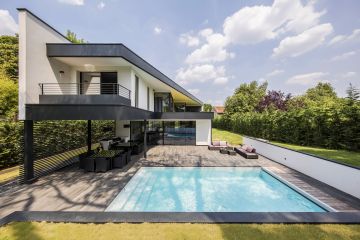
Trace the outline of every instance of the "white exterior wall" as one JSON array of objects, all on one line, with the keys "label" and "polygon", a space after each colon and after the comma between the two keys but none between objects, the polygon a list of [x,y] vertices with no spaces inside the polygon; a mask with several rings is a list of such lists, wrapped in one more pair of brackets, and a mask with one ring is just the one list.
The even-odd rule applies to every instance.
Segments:
[{"label": "white exterior wall", "polygon": [[149,87],[149,93],[150,99],[149,103],[150,107],[149,111],[154,111],[154,97],[153,88],[146,83],[142,77],[133,70],[131,70],[131,106],[135,107],[135,93],[136,91],[135,87],[136,87],[135,81],[136,75],[139,79],[139,101],[138,108],[142,109],[147,110],[147,87]]},{"label": "white exterior wall", "polygon": [[120,120],[122,121],[116,121],[116,137],[122,137],[122,138],[126,137],[130,138],[130,128],[124,128],[124,124],[130,124],[130,121],[124,120]]},{"label": "white exterior wall", "polygon": [[40,90],[39,83],[44,82],[56,82],[60,80],[58,74],[60,70],[63,70],[69,72],[68,66],[57,61],[50,62],[46,53],[46,43],[68,43],[68,40],[67,40],[30,14],[25,11],[19,11],[19,40],[20,38],[19,47],[19,119],[21,120],[25,119],[25,104],[34,103],[38,103]]},{"label": "white exterior wall", "polygon": [[357,183],[360,183],[360,170],[355,168],[349,167],[319,158],[287,149],[246,137],[243,137],[243,143],[254,147],[258,153],[274,161],[282,164],[298,171],[311,177],[327,184],[356,197],[360,199],[360,188]]},{"label": "white exterior wall", "polygon": [[211,142],[211,121],[210,119],[208,120],[196,120],[196,145],[209,145]]}]

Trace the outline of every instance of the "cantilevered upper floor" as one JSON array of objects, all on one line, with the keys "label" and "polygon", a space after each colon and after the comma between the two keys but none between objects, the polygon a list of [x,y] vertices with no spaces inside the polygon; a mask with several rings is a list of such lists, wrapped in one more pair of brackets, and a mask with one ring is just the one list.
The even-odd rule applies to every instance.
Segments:
[{"label": "cantilevered upper floor", "polygon": [[[146,111],[150,113],[175,112],[200,112],[202,105],[201,101],[169,78],[128,48],[122,44],[73,44],[67,38],[29,11],[25,9],[19,9],[19,119],[27,119],[33,115],[29,108],[40,110],[38,106],[44,106],[39,113],[44,114],[44,108],[49,111],[57,106],[73,106],[86,106],[86,111],[104,106],[123,106]],[[160,114],[150,114],[149,119]]]}]

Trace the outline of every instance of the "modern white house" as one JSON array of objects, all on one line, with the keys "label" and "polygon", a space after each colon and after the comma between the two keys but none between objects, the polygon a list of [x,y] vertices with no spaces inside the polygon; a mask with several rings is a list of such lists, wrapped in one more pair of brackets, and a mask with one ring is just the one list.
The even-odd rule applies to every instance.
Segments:
[{"label": "modern white house", "polygon": [[24,120],[25,129],[25,168],[32,168],[32,141],[33,121],[50,120],[88,120],[91,129],[91,120],[114,120],[116,124],[116,136],[126,139],[141,140],[148,144],[181,145],[208,145],[211,141],[211,121],[214,113],[201,112],[202,102],[197,98],[162,73],[123,44],[94,43],[73,44],[63,35],[28,10],[21,8],[19,12],[19,120]]}]

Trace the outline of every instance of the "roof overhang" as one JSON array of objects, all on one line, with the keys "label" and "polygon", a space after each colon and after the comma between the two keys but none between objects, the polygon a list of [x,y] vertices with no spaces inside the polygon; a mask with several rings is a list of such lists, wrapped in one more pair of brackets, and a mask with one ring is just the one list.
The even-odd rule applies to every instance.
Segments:
[{"label": "roof overhang", "polygon": [[185,120],[208,119],[213,119],[214,116],[212,112],[173,112],[161,113],[153,112],[133,107],[122,105],[96,104],[27,104],[25,108],[26,114],[26,120],[154,120],[158,119],[169,120]]},{"label": "roof overhang", "polygon": [[[124,45],[122,44],[93,44],[89,43],[85,44],[51,43],[47,43],[47,56],[59,59],[65,62],[64,58],[78,58],[80,62],[83,58],[91,58],[95,61],[99,61],[99,58],[107,58],[111,64],[112,61],[115,64],[117,62],[122,66],[125,61],[133,65],[137,68],[156,79],[170,88],[175,90],[175,94],[178,94],[181,99],[181,95],[191,99],[193,103],[192,105],[201,105],[204,103],[158,70],[139,56]],[[71,60],[67,63],[71,64]]]}]

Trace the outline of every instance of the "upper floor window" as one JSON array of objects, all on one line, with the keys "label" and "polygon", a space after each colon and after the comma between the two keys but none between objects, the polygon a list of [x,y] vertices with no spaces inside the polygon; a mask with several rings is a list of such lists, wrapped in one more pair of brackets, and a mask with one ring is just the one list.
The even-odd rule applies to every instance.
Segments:
[{"label": "upper floor window", "polygon": [[135,107],[138,107],[139,105],[139,79],[136,75],[135,77]]},{"label": "upper floor window", "polygon": [[150,110],[150,89],[151,88],[147,87],[147,110]]},{"label": "upper floor window", "polygon": [[157,112],[173,112],[174,110],[174,106],[173,99],[171,93],[154,93],[154,111]]}]

